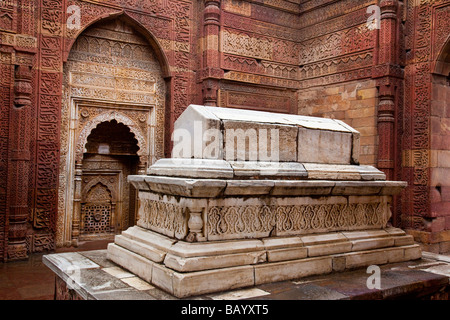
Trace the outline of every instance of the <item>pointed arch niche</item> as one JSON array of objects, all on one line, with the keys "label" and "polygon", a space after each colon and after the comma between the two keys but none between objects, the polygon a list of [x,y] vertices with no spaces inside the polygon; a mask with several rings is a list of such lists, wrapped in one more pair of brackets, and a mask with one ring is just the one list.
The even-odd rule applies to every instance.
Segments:
[{"label": "pointed arch niche", "polygon": [[[94,23],[81,32],[73,44],[63,68],[63,94],[61,116],[62,121],[60,138],[61,146],[58,211],[56,238],[57,246],[66,246],[77,245],[82,227],[82,205],[85,180],[97,174],[105,176],[110,175],[111,180],[118,179],[115,183],[123,188],[126,183],[126,174],[145,174],[146,168],[164,155],[164,124],[167,70],[165,57],[158,48],[157,41],[128,16],[122,15],[104,19]],[[102,129],[113,131],[101,136],[107,139],[108,134],[114,136],[115,131],[126,126],[136,143],[135,166],[118,174],[119,168],[112,168],[114,161],[107,158],[124,156],[116,153],[107,154],[108,145],[107,141],[103,144],[99,140],[96,151],[89,150],[88,138],[103,123],[115,123]],[[115,221],[113,230],[119,232],[133,223],[133,215],[131,211]],[[119,201],[114,203],[115,210],[124,212],[136,210],[132,203],[120,202],[121,195],[119,191],[116,195]],[[86,168],[88,159],[98,159],[89,163],[96,169]],[[114,199],[114,188],[109,189]]]}]

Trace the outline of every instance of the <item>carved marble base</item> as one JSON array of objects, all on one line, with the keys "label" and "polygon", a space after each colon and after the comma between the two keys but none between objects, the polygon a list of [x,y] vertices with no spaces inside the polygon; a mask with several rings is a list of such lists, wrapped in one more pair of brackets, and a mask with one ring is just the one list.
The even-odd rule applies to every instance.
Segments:
[{"label": "carved marble base", "polygon": [[115,243],[109,244],[107,254],[109,259],[148,282],[180,298],[281,281],[369,266],[420,259],[421,255],[420,246],[414,243],[413,238],[400,229],[388,228],[377,230],[340,232],[312,235],[223,241],[200,242],[192,243],[181,241],[135,226],[116,237]]}]

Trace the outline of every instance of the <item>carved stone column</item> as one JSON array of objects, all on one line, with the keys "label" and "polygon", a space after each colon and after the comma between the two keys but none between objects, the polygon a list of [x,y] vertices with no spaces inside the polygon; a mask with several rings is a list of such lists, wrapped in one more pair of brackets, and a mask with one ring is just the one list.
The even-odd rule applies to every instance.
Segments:
[{"label": "carved stone column", "polygon": [[29,122],[32,90],[31,81],[32,76],[31,71],[31,66],[23,65],[19,65],[15,67],[14,92],[14,102],[11,108],[10,116],[9,155],[10,162],[9,179],[8,187],[9,193],[9,220],[8,239],[7,260],[16,260],[28,258],[27,252],[26,239],[28,211],[28,196],[30,148],[30,133]]},{"label": "carved stone column", "polygon": [[189,233],[187,239],[188,242],[195,242],[206,241],[203,230],[204,224],[202,216],[203,214],[203,208],[200,207],[196,208],[198,207],[194,208],[189,208],[189,212],[190,216],[188,221]]},{"label": "carved stone column", "polygon": [[203,67],[201,75],[202,81],[203,100],[205,105],[210,106],[217,106],[219,84],[219,80],[223,77],[223,71],[220,67],[219,38],[220,32],[220,15],[221,11],[220,6],[220,0],[205,0],[204,17],[203,26],[204,24],[203,45]]},{"label": "carved stone column", "polygon": [[380,2],[381,16],[380,27],[379,50],[379,64],[396,64],[398,60],[398,46],[400,45],[397,41],[398,34],[397,29],[398,29],[397,25],[398,15],[397,17],[398,7],[398,0],[383,0]]},{"label": "carved stone column", "polygon": [[147,167],[147,163],[146,159],[148,159],[148,156],[144,157],[145,156],[140,156],[139,158],[139,162],[137,166],[137,174],[142,175],[146,174]]},{"label": "carved stone column", "polygon": [[379,139],[377,167],[384,172],[389,180],[394,178],[395,158],[395,147],[397,139],[395,130],[396,108],[396,98],[398,90],[398,80],[403,77],[403,72],[398,63],[398,14],[398,0],[384,0],[380,2],[381,14],[380,30],[378,34],[379,38],[379,45],[377,55],[378,59],[377,64],[374,68],[375,71],[373,76],[377,79],[377,83],[379,90],[378,119],[377,117]]},{"label": "carved stone column", "polygon": [[394,96],[396,88],[389,85],[383,85],[380,89],[379,94],[378,117],[378,129],[379,135],[378,158],[377,167],[385,173],[388,179],[392,179],[394,174],[394,156],[396,139],[395,138],[395,107]]},{"label": "carved stone column", "polygon": [[72,229],[72,245],[77,246],[80,233],[81,221],[81,205],[82,171],[82,164],[78,163],[75,165],[74,192],[73,208]]},{"label": "carved stone column", "polygon": [[[110,229],[110,233],[114,234],[115,230],[116,230],[116,226],[121,227],[119,228],[123,228],[123,226],[121,225],[119,226],[118,223],[118,219],[121,223],[122,217],[120,217],[122,216],[118,217],[117,207],[119,204],[120,203],[112,202],[111,205],[111,214],[110,212],[111,218]],[[119,219],[120,218],[120,221]]]}]

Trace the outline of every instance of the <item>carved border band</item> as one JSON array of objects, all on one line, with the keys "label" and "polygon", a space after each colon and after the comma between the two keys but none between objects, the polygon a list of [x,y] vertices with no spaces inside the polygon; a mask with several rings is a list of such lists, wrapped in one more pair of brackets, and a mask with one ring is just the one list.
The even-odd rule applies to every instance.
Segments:
[{"label": "carved border band", "polygon": [[[252,238],[261,238],[273,236],[301,235],[318,233],[356,230],[379,229],[385,227],[391,215],[388,197],[334,197],[324,200],[317,200],[310,198],[291,198],[287,199],[269,198],[253,198],[249,199],[235,198],[229,198],[204,201],[203,230],[206,239],[210,241]],[[188,234],[188,207],[196,207],[194,200],[183,198],[179,201],[173,197],[141,192],[140,195],[139,226],[179,239],[185,239]]]}]

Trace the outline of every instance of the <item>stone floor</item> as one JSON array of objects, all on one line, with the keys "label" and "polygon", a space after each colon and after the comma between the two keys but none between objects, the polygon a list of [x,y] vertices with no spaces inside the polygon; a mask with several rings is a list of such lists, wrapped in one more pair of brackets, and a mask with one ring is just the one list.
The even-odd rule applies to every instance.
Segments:
[{"label": "stone floor", "polygon": [[[28,260],[5,263],[0,263],[0,300],[53,300],[55,289],[55,274],[47,267],[42,262],[42,258],[43,254],[32,254]],[[58,253],[62,252],[106,249],[107,245],[110,241],[93,241],[91,242],[81,243],[78,248],[62,248],[55,251]]]},{"label": "stone floor", "polygon": [[[371,300],[380,299],[415,298],[428,292],[449,284],[450,270],[450,255],[437,255],[424,252],[422,259],[417,261],[381,266],[381,290],[375,289],[368,289],[366,283],[369,274],[363,269],[329,275],[305,278],[297,281],[287,281],[271,284],[262,285],[257,287],[197,297],[194,299],[211,300],[234,300],[249,299],[256,300],[260,299],[277,300],[323,300],[362,299]],[[42,254],[33,254],[28,261],[13,262],[0,264],[0,300],[53,300],[55,293],[55,273],[42,263]],[[119,290],[128,288],[136,293],[136,298],[169,300],[175,298],[154,287],[147,284],[105,259],[107,241],[99,241],[82,244],[78,248],[60,249],[56,253],[77,251],[83,256],[89,258],[100,265],[99,272],[117,280]],[[98,292],[97,298],[105,299],[118,298],[114,294],[114,290]]]},{"label": "stone floor", "polygon": [[[381,289],[370,289],[367,285],[368,274],[366,268],[345,272],[305,278],[294,281],[286,281],[262,285],[256,287],[194,297],[186,300],[242,300],[246,299],[257,300],[347,300],[412,299],[448,299],[450,288],[449,282],[450,272],[450,256],[438,255],[424,253],[422,259],[414,261],[381,266]],[[171,300],[176,298],[147,283],[106,259],[106,249],[54,256],[46,258],[46,264],[63,278],[68,279],[66,270],[69,265],[76,265],[82,268],[81,272],[78,276],[80,286],[77,285],[77,292],[83,299],[114,300],[118,299],[143,300]]]}]

